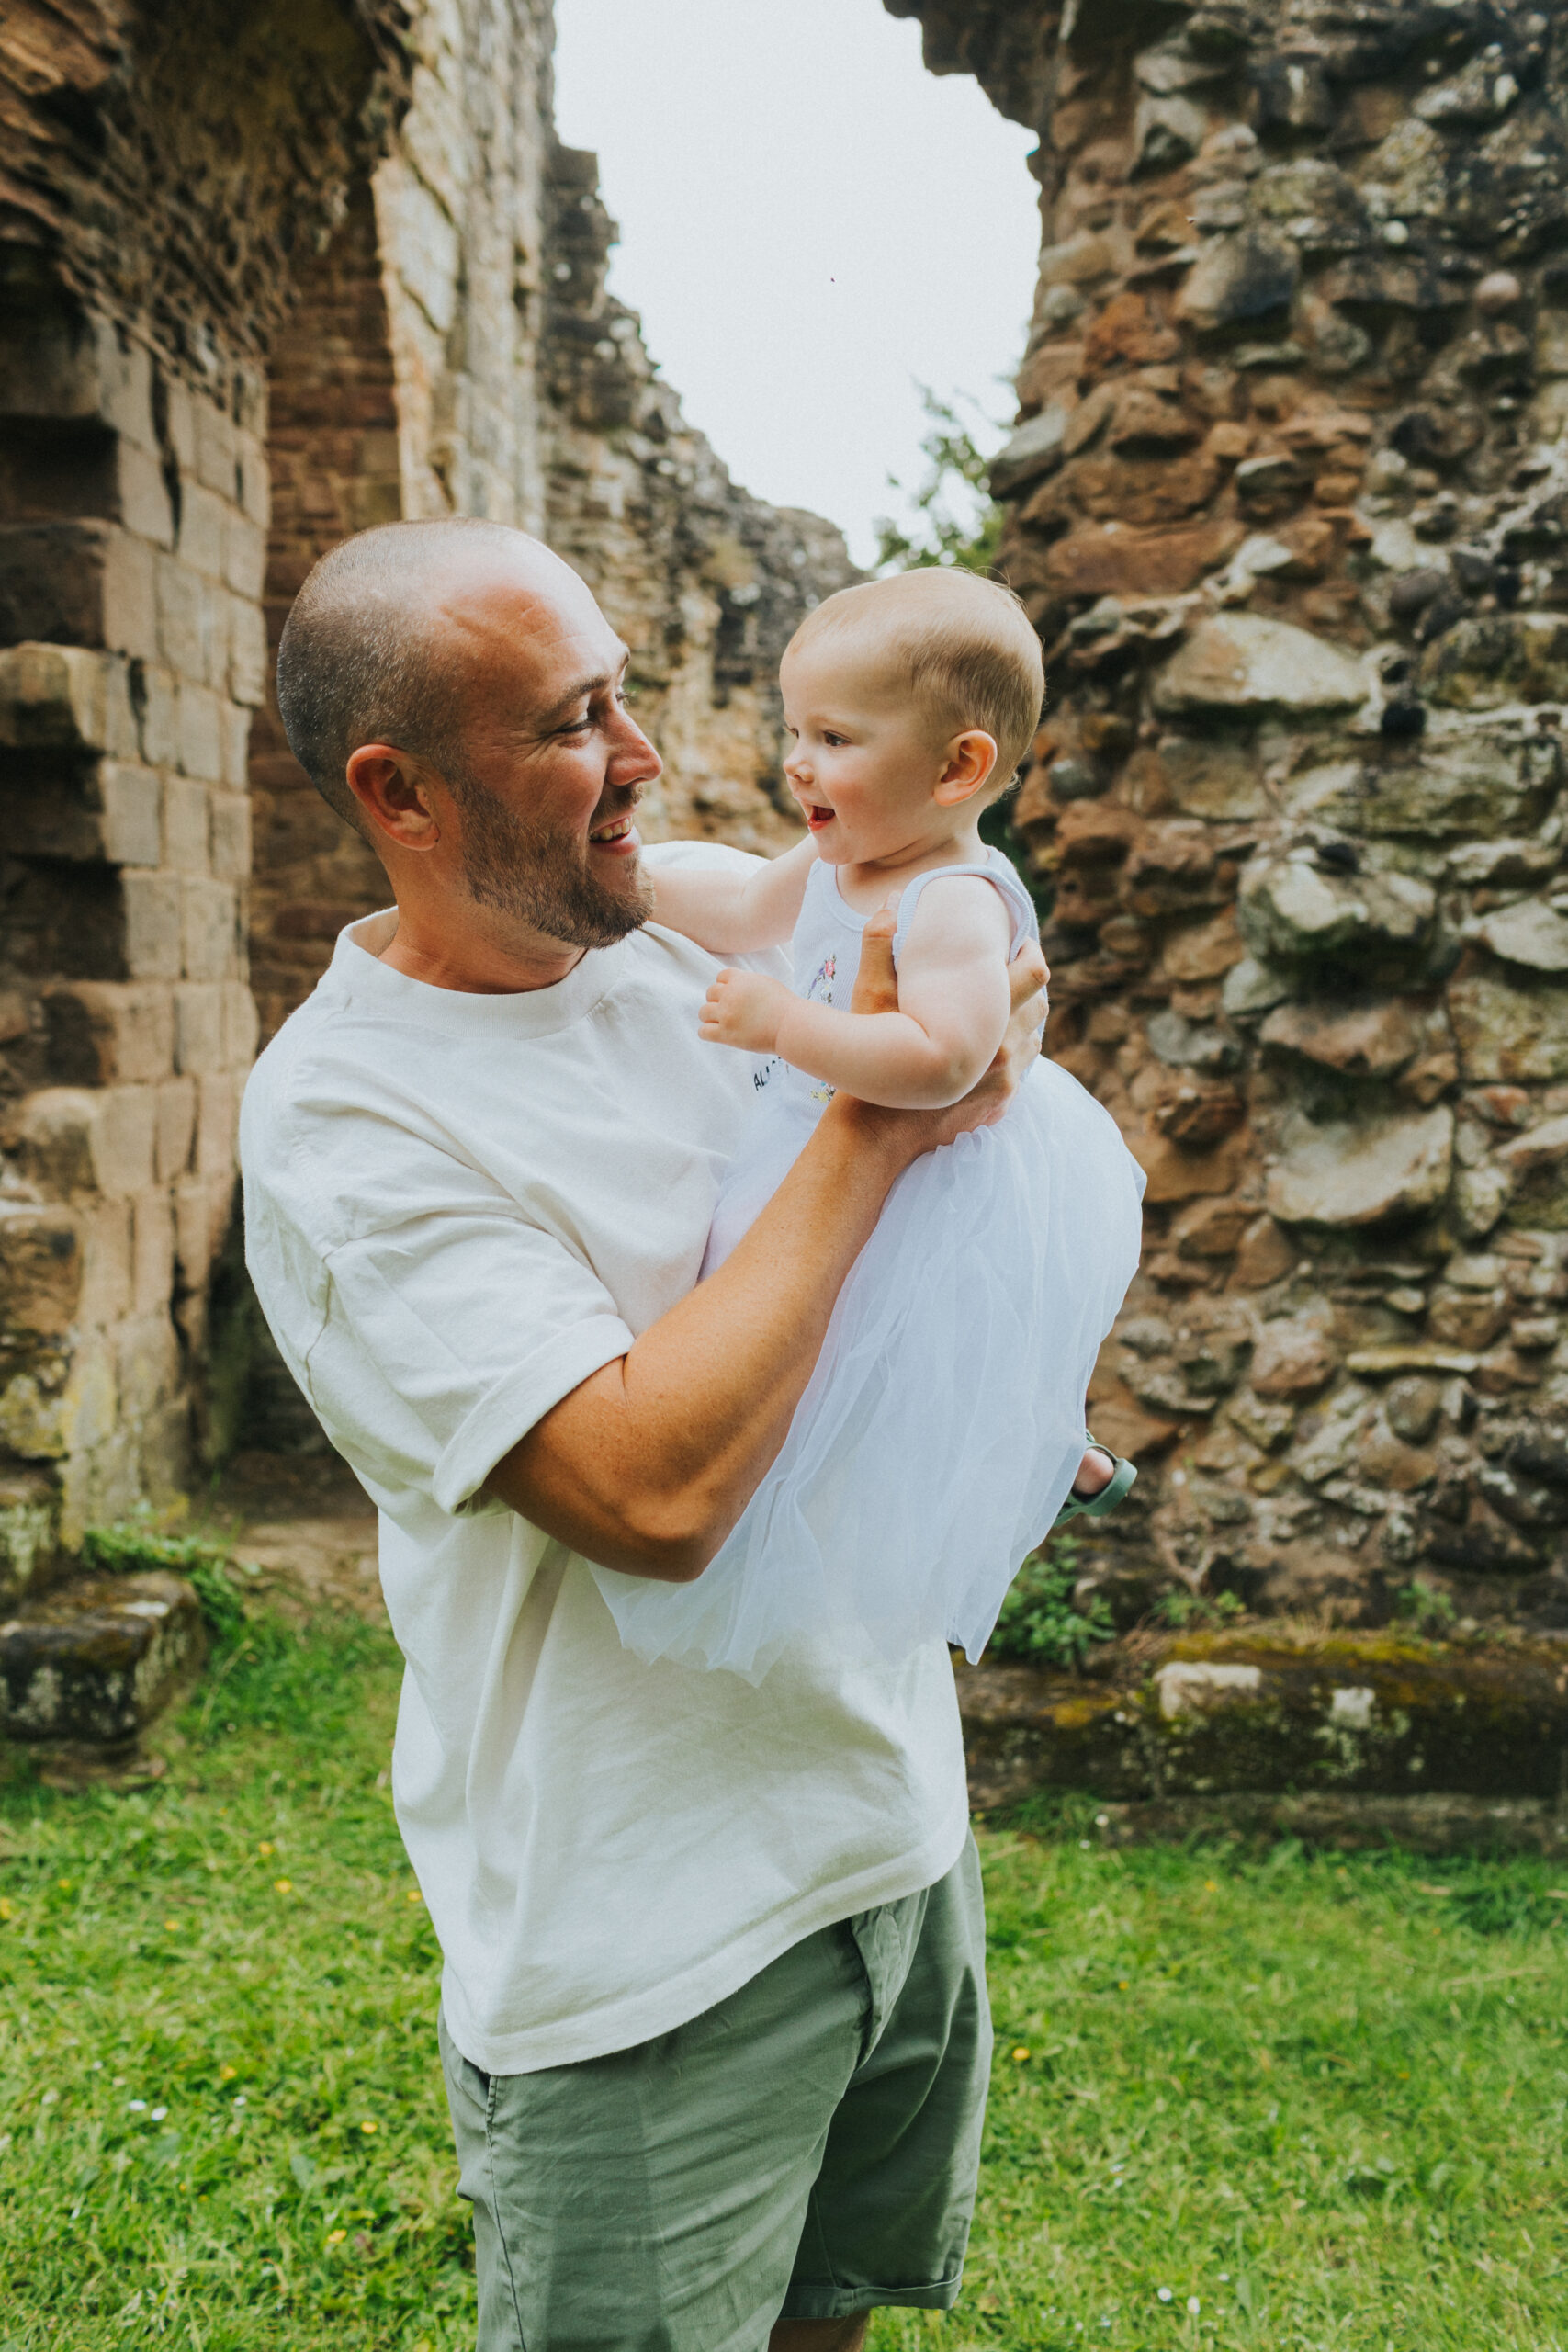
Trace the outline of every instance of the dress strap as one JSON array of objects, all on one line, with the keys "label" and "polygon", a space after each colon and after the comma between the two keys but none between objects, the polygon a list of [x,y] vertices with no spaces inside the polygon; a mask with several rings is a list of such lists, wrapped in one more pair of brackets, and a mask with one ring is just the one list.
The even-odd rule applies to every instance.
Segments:
[{"label": "dress strap", "polygon": [[1013,925],[1007,960],[1012,961],[1025,942],[1039,939],[1038,918],[1032,898],[1010,863],[999,858],[994,864],[962,864],[931,870],[915,877],[900,896],[893,947],[896,969],[921,893],[930,883],[952,877],[976,877],[990,882],[1007,903]]}]

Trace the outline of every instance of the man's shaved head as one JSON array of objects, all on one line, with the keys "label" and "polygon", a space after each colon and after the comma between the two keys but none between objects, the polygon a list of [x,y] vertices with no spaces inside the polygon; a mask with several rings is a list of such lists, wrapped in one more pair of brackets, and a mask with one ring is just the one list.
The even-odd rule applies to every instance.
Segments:
[{"label": "man's shaved head", "polygon": [[288,616],[278,649],[276,681],[279,713],[293,753],[333,810],[363,831],[362,813],[344,776],[349,755],[362,745],[382,741],[424,761],[457,790],[463,779],[465,667],[434,623],[442,596],[466,572],[505,571],[577,585],[576,575],[541,543],[509,526],[469,517],[389,524],[366,531],[333,548],[311,570]]},{"label": "man's shaved head", "polygon": [[[457,822],[448,827],[469,899],[552,940],[585,948],[611,944],[647,919],[652,898],[634,857],[596,846],[594,830],[628,816],[659,758],[623,709],[620,683],[627,655],[582,580],[552,551],[523,532],[483,520],[456,518],[388,525],[349,538],[325,554],[309,574],[286,623],[277,654],[277,702],[290,747],[328,804],[383,856],[396,855],[400,819],[364,795],[366,773],[391,767],[417,795],[443,786]],[[559,762],[575,757],[571,784],[563,784]]]}]

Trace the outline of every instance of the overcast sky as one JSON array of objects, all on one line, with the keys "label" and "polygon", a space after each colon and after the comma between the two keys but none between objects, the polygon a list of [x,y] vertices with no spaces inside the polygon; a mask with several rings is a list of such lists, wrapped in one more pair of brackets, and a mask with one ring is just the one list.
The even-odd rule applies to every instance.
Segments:
[{"label": "overcast sky", "polygon": [[739,482],[772,503],[807,506],[840,523],[862,562],[874,548],[874,517],[898,507],[886,475],[918,480],[923,421],[915,382],[974,396],[993,418],[1010,419],[1011,400],[997,379],[1017,369],[1032,292],[1039,229],[1036,188],[1024,165],[1032,137],[997,114],[973,80],[926,74],[916,23],[894,20],[871,0],[558,0],[557,113],[563,141],[598,152],[605,198],[622,231],[610,284],[642,317],[649,351]]}]

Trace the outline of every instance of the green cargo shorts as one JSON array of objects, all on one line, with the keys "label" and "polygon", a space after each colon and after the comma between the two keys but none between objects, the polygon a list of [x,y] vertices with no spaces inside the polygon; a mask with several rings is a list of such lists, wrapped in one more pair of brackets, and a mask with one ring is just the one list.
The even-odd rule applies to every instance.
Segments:
[{"label": "green cargo shorts", "polygon": [[886,2303],[946,2310],[957,2298],[974,2201],[991,2045],[978,1859],[972,1839],[951,1873],[931,1888],[821,1930],[793,1947],[728,1999],[666,2035],[596,2060],[513,2076],[489,2076],[457,2052],[442,2020],[441,2043],[464,2195],[474,2206],[481,2352],[761,2352],[775,2321],[838,2319]]}]

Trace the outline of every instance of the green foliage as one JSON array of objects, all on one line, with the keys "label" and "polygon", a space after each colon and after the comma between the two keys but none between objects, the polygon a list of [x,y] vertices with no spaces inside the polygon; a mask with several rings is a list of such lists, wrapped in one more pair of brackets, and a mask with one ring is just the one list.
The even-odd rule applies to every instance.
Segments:
[{"label": "green foliage", "polygon": [[1178,1586],[1158,1596],[1149,1614],[1162,1627],[1176,1631],[1205,1629],[1227,1624],[1246,1613],[1244,1604],[1235,1594],[1226,1591],[1213,1595],[1200,1594]]},{"label": "green foliage", "polygon": [[1396,1610],[1401,1619],[1414,1625],[1417,1631],[1438,1637],[1451,1630],[1457,1620],[1457,1610],[1447,1593],[1418,1578],[1403,1587],[1396,1597]]},{"label": "green foliage", "polygon": [[85,1566],[103,1574],[129,1574],[162,1571],[184,1574],[195,1590],[209,1630],[220,1646],[236,1640],[244,1623],[244,1607],[229,1576],[227,1547],[206,1537],[171,1533],[160,1527],[157,1516],[143,1505],[131,1517],[108,1526],[86,1531],[80,1552]]},{"label": "green foliage", "polygon": [[[1100,1848],[1090,1799],[1039,1804],[1052,1838],[982,1831],[998,2042],[979,2205],[962,2301],[951,2316],[885,2309],[873,2323],[872,2352],[1156,2352],[1164,2346],[1263,2352],[1562,2352],[1568,2342],[1568,1903],[1562,1863],[1313,1856],[1291,1840],[1268,1850]],[[470,2222],[459,2201],[434,2038],[439,1956],[397,1836],[385,1781],[401,1668],[389,1637],[344,1620],[306,1634],[253,1622],[179,1721],[167,1779],[135,1794],[58,1796],[20,1775],[0,1788],[0,2342],[20,2351],[471,2352],[474,2323]]]},{"label": "green foliage", "polygon": [[[928,472],[911,497],[917,518],[908,532],[886,516],[878,520],[877,571],[893,571],[936,567],[956,567],[988,575],[994,565],[1006,510],[987,494],[987,482],[989,463],[954,404],[942,401],[930,387],[920,386],[921,402],[931,428],[920,444]],[[905,484],[889,475],[889,486],[901,491]]]},{"label": "green foliage", "polygon": [[1090,1648],[1114,1637],[1115,1628],[1103,1601],[1094,1597],[1084,1611],[1076,1606],[1072,1595],[1081,1571],[1078,1544],[1069,1534],[1055,1538],[1026,1559],[1005,1599],[987,1652],[991,1657],[1076,1669]]}]

